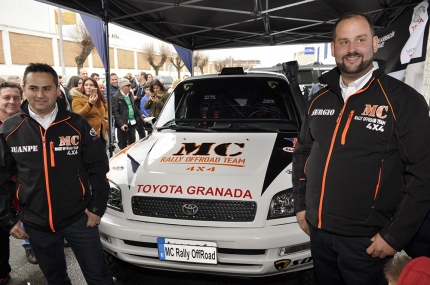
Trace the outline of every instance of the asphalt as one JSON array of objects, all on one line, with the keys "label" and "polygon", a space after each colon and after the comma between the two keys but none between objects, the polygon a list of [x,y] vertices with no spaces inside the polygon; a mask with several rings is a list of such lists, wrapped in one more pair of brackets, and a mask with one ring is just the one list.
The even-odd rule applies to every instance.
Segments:
[{"label": "asphalt", "polygon": [[[6,284],[11,285],[46,285],[44,277],[38,265],[35,265],[28,262],[26,256],[25,251],[21,245],[23,240],[18,240],[10,236],[10,247],[11,251],[10,258],[9,262],[12,268],[11,275],[11,280]],[[73,284],[86,284],[78,264],[71,249],[69,248],[65,248],[66,258],[68,266],[68,272]]]}]

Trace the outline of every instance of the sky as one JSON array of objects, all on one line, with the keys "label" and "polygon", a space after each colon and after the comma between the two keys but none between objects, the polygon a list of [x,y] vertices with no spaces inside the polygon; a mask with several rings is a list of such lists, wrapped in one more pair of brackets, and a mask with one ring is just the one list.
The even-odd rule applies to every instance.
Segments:
[{"label": "sky", "polygon": [[[282,46],[254,47],[250,48],[238,48],[209,50],[202,50],[201,53],[209,55],[209,60],[212,61],[223,59],[231,57],[236,60],[261,60],[261,66],[273,66],[279,63],[294,60],[294,54],[304,50],[304,45],[284,45]],[[146,44],[152,42],[154,43],[154,47],[156,48],[164,42],[157,39],[124,28],[110,23],[109,28],[109,33],[118,35],[119,39],[110,39],[110,41],[127,46],[132,46],[136,48],[141,48]],[[172,46],[172,51],[174,50]]]}]

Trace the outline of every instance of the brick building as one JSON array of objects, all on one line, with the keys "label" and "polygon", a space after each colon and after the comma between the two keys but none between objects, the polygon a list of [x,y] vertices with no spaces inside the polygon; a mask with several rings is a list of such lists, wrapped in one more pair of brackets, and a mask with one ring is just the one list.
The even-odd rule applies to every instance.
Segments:
[{"label": "brick building", "polygon": [[[57,8],[31,0],[11,1],[1,2],[0,17],[0,77],[5,78],[10,75],[17,75],[21,77],[27,64],[31,62],[44,62],[54,67],[58,74],[62,74],[62,69],[60,39],[57,22]],[[109,29],[114,32],[110,35],[110,71],[122,76],[129,72],[136,74],[141,70],[155,75],[155,72],[146,59],[142,50],[145,43],[153,42],[156,49],[161,42],[141,34],[134,33],[130,41],[130,32],[110,24]],[[79,16],[72,12],[68,12],[63,19],[63,29],[64,57],[66,72],[66,78],[77,74],[75,58],[80,52],[79,44],[70,35],[76,28],[76,22],[80,22]],[[103,76],[105,72],[100,58],[95,48],[83,64],[89,73],[96,72]],[[176,79],[178,73],[176,69],[168,59],[159,71],[159,75],[169,75]],[[181,71],[181,75],[190,73],[184,66]],[[205,72],[211,72],[211,63],[205,67]],[[155,56],[155,63],[159,62],[160,56]]]}]

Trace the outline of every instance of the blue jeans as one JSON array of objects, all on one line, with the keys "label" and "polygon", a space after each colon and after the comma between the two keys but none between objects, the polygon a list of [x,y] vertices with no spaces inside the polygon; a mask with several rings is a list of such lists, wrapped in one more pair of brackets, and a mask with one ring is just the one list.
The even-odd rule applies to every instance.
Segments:
[{"label": "blue jeans", "polygon": [[388,257],[384,259],[374,258],[366,253],[366,249],[370,246],[372,242],[369,237],[351,237],[334,234],[317,228],[309,224],[310,228],[311,254],[313,258],[314,270],[318,284],[325,285],[362,285],[366,284],[379,285],[386,285],[387,283],[383,273],[385,264],[392,257]]},{"label": "blue jeans", "polygon": [[[31,247],[28,239],[25,239],[22,244],[22,246],[26,251],[31,249]],[[24,231],[25,229],[24,225],[21,221],[20,223],[20,226]]]},{"label": "blue jeans", "polygon": [[64,251],[64,238],[67,239],[68,243],[73,251],[88,285],[100,285],[105,284],[114,285],[114,282],[103,261],[103,251],[99,235],[98,227],[86,227],[88,216],[84,213],[80,219],[63,230],[54,233],[50,232],[45,232],[34,229],[26,224],[26,231],[30,236],[29,240],[34,253],[41,269],[49,285],[50,284],[72,284],[68,275],[66,261]]}]

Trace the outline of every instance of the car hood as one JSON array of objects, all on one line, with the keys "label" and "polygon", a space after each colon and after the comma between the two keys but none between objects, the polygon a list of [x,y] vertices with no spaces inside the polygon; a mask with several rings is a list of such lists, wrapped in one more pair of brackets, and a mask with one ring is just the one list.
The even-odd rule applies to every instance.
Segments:
[{"label": "car hood", "polygon": [[[293,141],[296,134],[262,133],[211,133],[202,135],[201,133],[172,133],[163,134],[158,133],[145,140],[134,145],[111,160],[110,164],[111,170],[108,176],[110,180],[128,190],[123,192],[123,203],[129,203],[133,197],[140,196],[185,199],[200,199],[246,201],[254,201],[261,204],[267,209],[268,203],[273,195],[280,191],[291,187],[291,166],[293,146]],[[133,219],[153,219],[147,217],[135,216],[128,207],[124,207],[126,216]],[[271,198],[264,197],[266,194]]]}]

